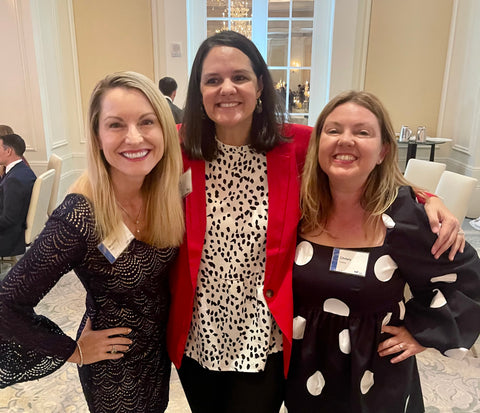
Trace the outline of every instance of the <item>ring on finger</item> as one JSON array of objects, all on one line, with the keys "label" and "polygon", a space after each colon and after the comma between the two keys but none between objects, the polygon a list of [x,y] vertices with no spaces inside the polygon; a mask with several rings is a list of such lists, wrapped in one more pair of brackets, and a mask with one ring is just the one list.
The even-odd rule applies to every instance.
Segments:
[{"label": "ring on finger", "polygon": [[111,352],[112,354],[116,354],[117,352],[116,347],[115,349],[115,345],[112,344]]},{"label": "ring on finger", "polygon": [[400,343],[398,345],[401,351],[402,349],[403,351],[403,345],[404,344]]}]

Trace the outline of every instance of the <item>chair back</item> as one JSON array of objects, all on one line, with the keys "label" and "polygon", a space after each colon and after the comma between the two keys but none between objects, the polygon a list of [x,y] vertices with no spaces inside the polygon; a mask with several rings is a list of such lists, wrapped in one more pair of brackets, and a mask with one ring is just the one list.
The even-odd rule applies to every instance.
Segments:
[{"label": "chair back", "polygon": [[433,193],[436,189],[441,176],[446,169],[446,164],[442,163],[412,158],[408,162],[404,174],[405,178],[414,185],[431,193]]},{"label": "chair back", "polygon": [[50,169],[38,176],[34,184],[33,188],[26,220],[25,241],[27,245],[31,244],[41,231],[48,217],[47,214],[48,207],[55,178],[55,169]]},{"label": "chair back", "polygon": [[61,177],[62,162],[63,162],[61,158],[55,154],[51,154],[47,166],[47,170],[54,169],[55,171],[55,177],[48,206],[47,213],[49,217],[57,205],[57,202],[59,189],[59,185]]},{"label": "chair back", "polygon": [[461,224],[465,217],[469,204],[472,195],[478,179],[449,171],[444,171],[441,176],[435,192],[443,201],[447,208],[454,214]]}]

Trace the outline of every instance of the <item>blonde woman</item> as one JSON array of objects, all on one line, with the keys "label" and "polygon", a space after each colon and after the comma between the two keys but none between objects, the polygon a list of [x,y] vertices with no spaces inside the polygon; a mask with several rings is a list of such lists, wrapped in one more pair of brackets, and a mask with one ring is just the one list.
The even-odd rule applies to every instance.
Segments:
[{"label": "blonde woman", "polygon": [[[416,201],[414,192],[398,169],[396,140],[389,115],[378,99],[370,93],[353,91],[339,94],[325,106],[317,121],[307,154],[301,189],[302,215],[293,271],[294,320],[292,353],[287,386],[286,406],[289,413],[320,412],[351,413],[424,413],[420,382],[414,355],[429,347],[434,347],[448,357],[462,357],[475,341],[480,331],[480,261],[474,249],[467,243],[462,254],[457,254],[452,261],[446,255],[435,259],[430,252],[436,236],[431,232],[424,206]],[[413,298],[405,304],[403,292],[406,282],[411,286]]]},{"label": "blonde woman", "polygon": [[[89,109],[89,133],[87,149],[88,169],[73,186],[72,191],[50,217],[44,230],[26,254],[10,272],[0,286],[0,345],[2,352],[0,363],[0,383],[2,387],[17,382],[36,379],[52,372],[67,362],[78,363],[80,379],[91,412],[163,412],[167,406],[170,363],[166,352],[165,335],[168,310],[168,268],[182,240],[184,225],[179,185],[182,163],[177,133],[168,104],[152,82],[144,76],[133,72],[124,72],[108,76],[99,82],[92,93]],[[34,313],[33,308],[64,274],[73,269],[87,291],[86,310],[75,340],[67,336],[51,321]]]}]

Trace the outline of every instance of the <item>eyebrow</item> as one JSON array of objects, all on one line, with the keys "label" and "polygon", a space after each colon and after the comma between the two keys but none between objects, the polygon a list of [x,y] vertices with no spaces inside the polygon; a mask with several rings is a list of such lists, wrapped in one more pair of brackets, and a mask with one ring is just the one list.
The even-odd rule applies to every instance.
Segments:
[{"label": "eyebrow", "polygon": [[[253,69],[241,69],[233,71],[233,74],[241,74],[254,73]],[[220,74],[217,72],[208,72],[204,74],[203,73],[201,77],[203,78],[211,76],[216,76]]]},{"label": "eyebrow", "polygon": [[[123,120],[123,118],[119,116],[111,115],[107,115],[103,120],[105,121],[110,119],[117,120]],[[156,116],[155,112],[149,112],[142,114],[140,117],[140,119],[145,117],[148,116],[152,115],[156,117]]]},{"label": "eyebrow", "polygon": [[[324,123],[324,127],[328,125],[329,126],[333,125],[334,126],[342,126],[343,124],[343,123],[335,121],[328,121]],[[356,127],[375,127],[371,124],[366,122],[360,122],[353,125]]]}]

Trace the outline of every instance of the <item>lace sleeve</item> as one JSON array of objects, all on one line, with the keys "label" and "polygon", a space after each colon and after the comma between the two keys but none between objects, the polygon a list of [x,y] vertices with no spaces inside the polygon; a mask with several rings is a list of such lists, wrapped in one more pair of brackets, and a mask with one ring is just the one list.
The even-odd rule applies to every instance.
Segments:
[{"label": "lace sleeve", "polygon": [[23,381],[36,379],[51,373],[65,363],[75,349],[75,341],[64,334],[58,326],[46,317],[36,314],[34,308],[38,303],[51,289],[63,275],[83,261],[87,250],[85,226],[82,209],[86,211],[87,203],[69,196],[50,218],[41,234],[22,258],[12,269],[0,285],[0,368],[0,387]]}]

